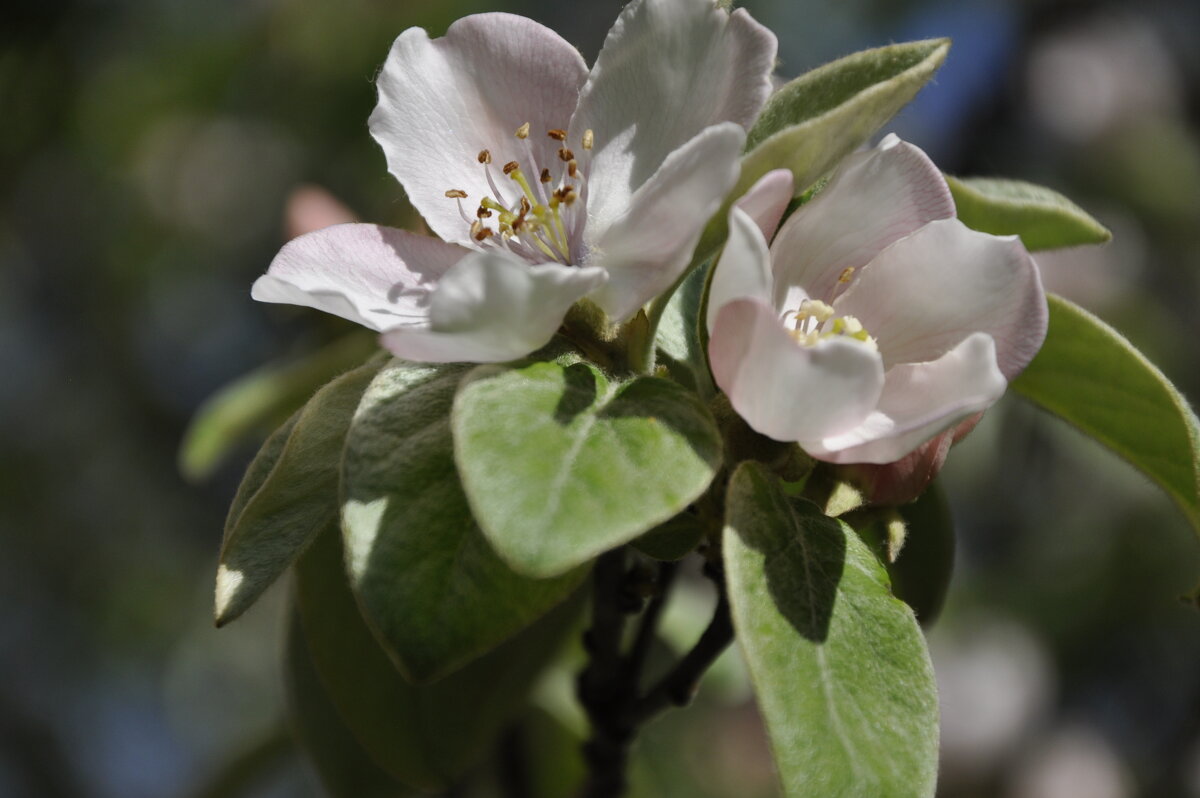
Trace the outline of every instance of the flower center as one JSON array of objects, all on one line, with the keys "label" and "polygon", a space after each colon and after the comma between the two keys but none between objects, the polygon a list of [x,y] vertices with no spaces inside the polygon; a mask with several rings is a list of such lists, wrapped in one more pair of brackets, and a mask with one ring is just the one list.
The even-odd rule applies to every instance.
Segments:
[{"label": "flower center", "polygon": [[[583,209],[585,184],[584,169],[567,143],[567,132],[562,129],[550,129],[545,135],[561,144],[557,151],[557,158],[549,165],[539,164],[529,141],[530,125],[527,121],[515,131],[514,136],[523,146],[525,171],[520,160],[510,160],[503,164],[499,181],[492,168],[493,156],[489,149],[481,150],[476,159],[484,170],[491,193],[480,198],[473,217],[464,209],[463,200],[470,199],[466,191],[454,188],[445,192],[446,197],[455,199],[472,238],[482,247],[504,249],[534,263],[552,261],[569,264],[579,241],[586,214]],[[589,129],[583,133],[580,144],[585,163],[594,145],[594,133]],[[506,179],[513,184],[503,189]]]},{"label": "flower center", "polygon": [[821,300],[803,299],[798,310],[786,312],[783,317],[786,323],[790,316],[793,326],[788,332],[799,344],[810,347],[816,345],[819,341],[838,336],[860,341],[876,352],[878,348],[875,340],[856,317],[849,315],[837,316],[834,308]]}]

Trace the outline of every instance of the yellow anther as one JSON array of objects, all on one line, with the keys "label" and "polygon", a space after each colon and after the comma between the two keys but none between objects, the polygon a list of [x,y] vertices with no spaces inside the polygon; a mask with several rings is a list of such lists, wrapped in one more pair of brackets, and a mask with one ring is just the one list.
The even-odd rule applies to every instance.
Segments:
[{"label": "yellow anther", "polygon": [[844,284],[850,282],[852,276],[855,270],[855,267],[846,267],[841,273],[838,279],[838,283]]},{"label": "yellow anther", "polygon": [[464,191],[459,189],[450,189],[445,192],[445,196],[448,198],[462,199],[467,198],[468,194]]},{"label": "yellow anther", "polygon": [[490,164],[492,161],[492,157],[490,152],[488,149],[484,149],[479,152],[477,158],[478,162],[482,164]]},{"label": "yellow anther", "polygon": [[552,181],[552,177],[550,172],[548,168],[543,168],[539,178],[540,182],[544,183],[548,183]]},{"label": "yellow anther", "polygon": [[558,157],[564,162],[568,162],[574,159],[574,154],[569,148],[563,147],[558,150]]},{"label": "yellow anther", "polygon": [[558,141],[564,141],[567,135],[567,131],[560,129],[552,129],[547,131],[547,135],[551,138]]},{"label": "yellow anther", "polygon": [[807,318],[813,318],[819,323],[823,323],[833,317],[834,313],[834,309],[829,305],[822,301],[818,300],[806,299],[801,302],[799,312],[797,315],[797,322]]},{"label": "yellow anther", "polygon": [[530,131],[530,123],[525,121],[515,132],[515,136],[520,139],[524,139],[528,138]]},{"label": "yellow anther", "polygon": [[582,138],[582,147],[586,150],[592,150],[594,143],[594,133],[590,128],[584,131]]},{"label": "yellow anther", "polygon": [[568,177],[576,177],[577,173],[577,161],[573,159],[567,162],[568,170]]},{"label": "yellow anther", "polygon": [[515,171],[519,169],[519,163],[516,161],[510,161],[505,163],[503,167],[503,174],[508,175]]}]

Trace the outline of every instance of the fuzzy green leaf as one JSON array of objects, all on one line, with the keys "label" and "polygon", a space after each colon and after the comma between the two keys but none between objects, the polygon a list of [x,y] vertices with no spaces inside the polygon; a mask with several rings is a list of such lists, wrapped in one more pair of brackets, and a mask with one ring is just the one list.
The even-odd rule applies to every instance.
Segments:
[{"label": "fuzzy green leaf", "polygon": [[735,473],[729,486],[724,547],[729,594],[737,635],[748,665],[786,796],[926,798],[934,794],[937,768],[938,706],[932,669],[921,633],[909,608],[891,595],[886,571],[862,541],[845,523],[823,516],[813,504],[786,497],[776,478],[756,463],[745,463]]},{"label": "fuzzy green leaf", "polygon": [[455,400],[452,420],[456,463],[476,518],[499,555],[520,572],[542,577],[562,574],[668,520],[705,491],[720,464],[720,436],[709,413],[697,397],[669,380],[643,376],[627,382],[612,381],[591,364],[536,363],[518,368],[480,367],[464,381]]},{"label": "fuzzy green leaf", "polygon": [[343,443],[352,417],[364,390],[379,368],[379,361],[373,360],[324,386],[294,418],[269,439],[252,463],[228,515],[217,575],[215,617],[218,627],[238,617],[277,579],[312,538],[336,517],[338,506],[338,472]]},{"label": "fuzzy green leaf", "polygon": [[570,600],[513,638],[439,682],[425,686],[410,684],[396,669],[364,621],[347,581],[338,531],[331,527],[298,559],[296,571],[296,599],[304,635],[320,680],[345,724],[375,762],[402,783],[424,790],[441,790],[482,759],[500,731],[523,708],[535,679],[556,654],[577,620],[582,603]]},{"label": "fuzzy green leaf", "polygon": [[258,436],[264,437],[292,414],[323,384],[366,360],[378,348],[373,335],[355,332],[337,340],[298,361],[268,364],[230,383],[205,402],[192,419],[179,450],[179,467],[185,478],[195,481],[208,477],[240,446]]},{"label": "fuzzy green leaf", "polygon": [[958,218],[970,228],[995,235],[1019,235],[1027,250],[1034,251],[1108,242],[1111,238],[1111,232],[1065,196],[1042,186],[1015,180],[982,178],[959,178],[945,176],[956,204]]},{"label": "fuzzy green leaf", "polygon": [[455,389],[470,365],[426,366],[394,360],[378,374],[364,395],[347,436],[342,478],[342,525],[351,580],[365,615],[403,672],[416,682],[437,679],[501,643],[563,600],[585,575],[582,568],[555,579],[532,579],[515,573],[497,557],[474,521],[455,468],[449,419]]},{"label": "fuzzy green leaf", "polygon": [[1046,340],[1040,352],[1012,385],[1015,390],[1107,446],[1160,485],[1179,506],[1199,534],[1200,530],[1200,423],[1190,405],[1165,376],[1113,328],[1086,311],[1060,297],[1049,296],[1050,319]]},{"label": "fuzzy green leaf", "polygon": [[934,39],[898,44],[862,51],[824,65],[794,79],[772,95],[748,135],[739,181],[721,210],[708,224],[696,253],[709,254],[726,238],[728,204],[743,194],[762,176],[773,169],[789,168],[794,174],[796,194],[800,194],[866,141],[918,93],[944,62],[950,47],[949,39]]}]

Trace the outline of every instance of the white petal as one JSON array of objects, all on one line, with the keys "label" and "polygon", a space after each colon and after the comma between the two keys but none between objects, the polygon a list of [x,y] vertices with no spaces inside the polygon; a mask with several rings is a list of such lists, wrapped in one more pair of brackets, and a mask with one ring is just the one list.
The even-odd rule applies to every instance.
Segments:
[{"label": "white petal", "polygon": [[555,333],[569,307],[605,280],[603,270],[550,264],[531,266],[510,256],[493,253],[475,253],[462,260],[447,272],[432,295],[428,327],[398,328],[386,332],[382,339],[383,345],[399,357],[420,362],[502,362],[523,356],[545,345]]},{"label": "white petal", "polygon": [[769,242],[776,231],[783,214],[793,197],[794,187],[794,177],[790,169],[777,169],[768,172],[756,181],[734,205],[749,215],[759,227],[764,238]]},{"label": "white petal", "polygon": [[835,463],[890,463],[903,458],[923,443],[989,407],[1003,394],[1007,384],[997,365],[994,341],[986,334],[976,332],[936,361],[895,366],[886,373],[886,381],[877,411],[858,428],[846,434],[827,437],[823,441],[803,446],[813,457]]},{"label": "white petal", "polygon": [[767,244],[760,229],[751,217],[735,205],[729,212],[729,235],[713,273],[709,290],[706,323],[711,336],[719,312],[723,306],[736,299],[753,299],[764,305],[770,306],[772,302],[772,282]]},{"label": "white petal", "polygon": [[[556,163],[559,143],[547,137],[547,130],[566,128],[587,74],[586,65],[577,51],[557,34],[532,20],[510,14],[490,13],[465,17],[452,24],[444,37],[432,40],[419,28],[409,28],[396,39],[378,79],[379,101],[369,123],[371,133],[384,150],[391,173],[402,183],[409,198],[436,234],[449,241],[469,241],[468,225],[460,216],[456,201],[445,197],[446,190],[459,189],[469,194],[463,202],[470,217],[483,195],[491,194],[483,166],[477,160],[480,151],[487,148],[493,156],[492,173],[506,200],[515,201],[521,192],[500,170],[505,162],[516,159],[535,181],[539,170],[530,161],[549,166]],[[531,124],[530,136],[522,141],[513,134],[525,121]]]},{"label": "white petal", "polygon": [[753,122],[771,90],[770,78],[778,45],[773,34],[740,9],[730,14],[709,0],[635,0],[627,5],[610,31],[582,94],[570,128],[572,142],[578,142],[586,129],[594,130],[595,146],[588,162],[581,163],[588,171],[588,212],[605,227],[628,206],[630,195],[658,169],[668,154],[711,125],[730,120],[746,128]]},{"label": "white petal", "polygon": [[1001,372],[1010,380],[1031,360],[1045,338],[1047,307],[1036,264],[1016,237],[997,237],[973,231],[954,219],[933,222],[884,250],[868,265],[834,304],[839,313],[857,316],[876,339],[886,366],[936,360],[974,331],[986,332],[994,339]]},{"label": "white petal", "polygon": [[366,224],[342,224],[309,233],[287,243],[272,261],[267,272],[254,283],[251,296],[258,301],[303,305],[337,315],[377,331],[403,324],[419,323],[427,318],[430,291],[445,272],[470,251],[428,236],[423,236],[392,228]]},{"label": "white petal", "polygon": [[737,157],[745,138],[743,130],[735,124],[726,123],[710,127],[670,155],[659,170],[633,195],[625,214],[608,227],[594,230],[590,221],[587,229],[588,264],[603,267],[610,279],[592,298],[613,320],[622,321],[634,314],[645,303],[672,285],[687,265],[707,221],[736,182],[740,167]]},{"label": "white petal", "polygon": [[835,292],[845,268],[862,269],[879,251],[930,221],[954,217],[954,203],[941,173],[921,150],[890,135],[877,148],[849,156],[831,181],[815,198],[792,215],[779,231],[771,247],[777,287],[802,284],[811,297],[830,302]]},{"label": "white petal", "polygon": [[808,348],[795,342],[770,307],[751,300],[736,300],[721,308],[708,347],[714,378],[741,417],[758,432],[780,441],[820,440],[858,427],[875,407],[885,380],[878,354],[859,342],[844,338],[830,338]]}]

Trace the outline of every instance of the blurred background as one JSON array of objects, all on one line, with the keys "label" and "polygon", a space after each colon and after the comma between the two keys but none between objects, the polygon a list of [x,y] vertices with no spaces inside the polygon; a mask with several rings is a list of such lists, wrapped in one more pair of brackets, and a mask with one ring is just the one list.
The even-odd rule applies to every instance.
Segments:
[{"label": "blurred background", "polygon": [[[592,60],[621,3],[481,0],[221,0],[62,0],[8,4],[0,35],[0,796],[195,796],[248,746],[271,761],[238,795],[316,796],[319,790],[280,732],[284,717],[279,662],[285,592],[278,589],[229,629],[211,628],[211,588],[225,510],[254,446],[248,445],[207,479],[191,484],[180,475],[176,453],[190,417],[221,386],[266,362],[291,360],[349,331],[339,320],[310,311],[252,303],[248,288],[286,237],[312,217],[336,220],[335,200],[367,221],[414,227],[418,224],[367,132],[374,77],[395,34],[414,24],[439,35],[454,18],[486,9],[523,13],[554,27]],[[1200,797],[1200,614],[1178,600],[1200,577],[1200,546],[1170,502],[1117,459],[1015,398],[1007,398],[951,457],[945,480],[960,532],[956,577],[944,616],[929,634],[944,703],[942,796],[990,798]],[[1080,2],[977,0],[746,0],[745,7],[780,37],[780,74],[787,78],[857,49],[916,38],[953,36],[955,47],[936,80],[891,126],[953,174],[1019,177],[1060,189],[1113,229],[1110,246],[1040,256],[1047,287],[1082,304],[1120,328],[1195,401],[1200,394],[1200,18],[1196,0]],[[773,788],[761,732],[733,670],[691,715],[672,715],[648,729],[638,777],[647,796],[770,796]]]}]

